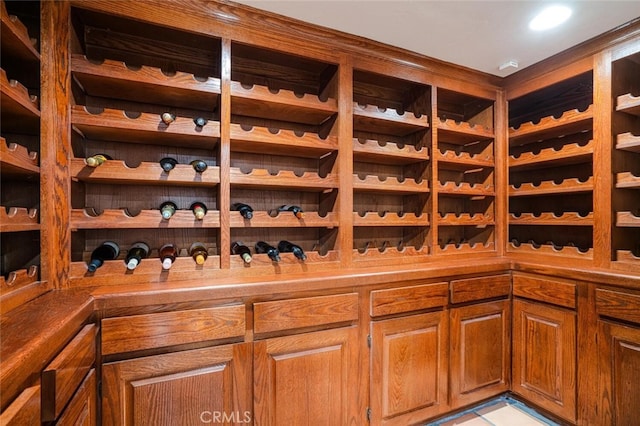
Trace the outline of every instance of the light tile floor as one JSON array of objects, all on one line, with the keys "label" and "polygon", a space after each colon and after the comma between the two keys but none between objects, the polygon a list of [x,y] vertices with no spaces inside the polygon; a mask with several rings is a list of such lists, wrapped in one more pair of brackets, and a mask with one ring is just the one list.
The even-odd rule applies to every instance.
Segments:
[{"label": "light tile floor", "polygon": [[467,410],[461,413],[428,424],[425,426],[452,426],[456,425],[463,426],[559,426],[558,424],[546,418],[531,408],[514,399],[507,396],[503,396]]}]

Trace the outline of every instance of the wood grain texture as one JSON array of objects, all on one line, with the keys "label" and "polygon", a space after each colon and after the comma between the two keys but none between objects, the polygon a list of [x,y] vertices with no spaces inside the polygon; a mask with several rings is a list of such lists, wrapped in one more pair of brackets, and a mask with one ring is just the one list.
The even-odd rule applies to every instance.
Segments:
[{"label": "wood grain texture", "polygon": [[420,284],[418,281],[408,286],[400,286],[396,288],[371,291],[371,298],[370,315],[374,317],[394,314],[427,309],[445,306],[447,302],[448,292],[448,283],[442,282]]},{"label": "wood grain texture", "polygon": [[0,415],[0,424],[7,426],[37,425],[41,423],[40,414],[40,386],[34,386],[24,390]]},{"label": "wood grain texture", "polygon": [[82,383],[58,420],[56,425],[65,426],[96,426],[98,419],[97,407],[98,401],[97,382],[95,369],[92,369]]},{"label": "wood grain texture", "polygon": [[573,282],[569,282],[545,278],[521,275],[522,274],[513,274],[513,295],[515,296],[548,303],[569,308],[576,308],[576,284]]},{"label": "wood grain texture", "polygon": [[483,277],[460,279],[450,281],[451,303],[462,303],[492,298],[509,296],[511,293],[511,276],[507,274]]},{"label": "wood grain texture", "polygon": [[598,315],[622,320],[640,324],[640,294],[633,292],[625,292],[600,288],[596,289],[595,304]]}]

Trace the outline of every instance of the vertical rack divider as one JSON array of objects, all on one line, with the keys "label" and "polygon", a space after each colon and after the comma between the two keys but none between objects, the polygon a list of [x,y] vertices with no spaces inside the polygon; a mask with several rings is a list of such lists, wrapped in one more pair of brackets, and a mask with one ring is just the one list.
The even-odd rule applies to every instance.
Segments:
[{"label": "vertical rack divider", "polygon": [[438,244],[439,227],[438,202],[438,184],[439,180],[438,169],[438,159],[436,154],[438,149],[438,90],[439,86],[433,85],[431,92],[431,139],[430,156],[431,176],[430,189],[431,209],[429,214],[430,224],[430,233],[431,237],[429,250],[432,256],[437,252]]},{"label": "vertical rack divider", "polygon": [[221,71],[220,118],[220,140],[218,150],[219,156],[220,182],[218,186],[218,205],[220,217],[219,245],[220,265],[220,269],[230,269],[230,247],[231,243],[230,226],[230,135],[231,109],[231,91],[230,87],[231,81],[231,40],[227,38],[221,40]]},{"label": "vertical rack divider", "polygon": [[495,221],[496,219],[494,240],[496,247],[497,256],[504,256],[508,239],[508,164],[508,110],[505,91],[501,89],[497,91],[497,95],[495,104],[494,125],[494,170],[495,178]]},{"label": "vertical rack divider", "polygon": [[338,163],[339,184],[338,193],[338,222],[340,226],[338,232],[338,249],[340,253],[341,267],[352,267],[353,227],[353,145],[352,141],[353,135],[353,64],[349,57],[343,56],[339,62],[338,77]]}]

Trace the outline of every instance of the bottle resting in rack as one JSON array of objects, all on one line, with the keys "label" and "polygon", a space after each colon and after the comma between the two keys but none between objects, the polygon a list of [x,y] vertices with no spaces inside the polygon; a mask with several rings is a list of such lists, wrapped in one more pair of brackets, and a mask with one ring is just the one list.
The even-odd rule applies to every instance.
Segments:
[{"label": "bottle resting in rack", "polygon": [[307,256],[306,255],[301,247],[286,240],[283,240],[279,242],[277,249],[282,253],[287,252],[293,253],[295,257],[302,261],[306,260]]},{"label": "bottle resting in rack", "polygon": [[104,261],[117,259],[120,251],[119,246],[114,242],[110,241],[106,241],[92,251],[90,262],[88,264],[88,272],[95,272],[97,268],[101,267],[103,265]]},{"label": "bottle resting in rack", "polygon": [[163,219],[168,220],[174,215],[177,210],[177,206],[174,202],[170,201],[164,201],[160,206],[160,211],[163,218]]},{"label": "bottle resting in rack", "polygon": [[92,167],[97,167],[104,163],[104,162],[108,160],[112,160],[113,159],[109,156],[105,154],[96,154],[94,155],[85,159],[87,166]]},{"label": "bottle resting in rack", "polygon": [[133,270],[137,268],[141,261],[149,256],[150,248],[146,243],[142,242],[135,242],[130,248],[127,254],[125,261],[128,270]]},{"label": "bottle resting in rack", "polygon": [[197,265],[203,265],[208,257],[208,252],[206,248],[203,243],[199,242],[194,242],[189,249],[189,255],[193,258]]},{"label": "bottle resting in rack", "polygon": [[232,243],[231,250],[232,254],[240,256],[246,264],[250,263],[252,260],[250,249],[240,241]]},{"label": "bottle resting in rack", "polygon": [[163,270],[169,270],[175,261],[178,254],[175,245],[171,244],[164,244],[159,250],[159,257],[162,263]]},{"label": "bottle resting in rack", "polygon": [[190,163],[196,172],[201,173],[202,173],[206,170],[208,166],[206,162],[200,159],[198,159],[191,161],[191,163]]},{"label": "bottle resting in rack", "polygon": [[239,211],[242,217],[246,219],[251,219],[253,216],[253,211],[252,207],[247,204],[243,203],[235,203],[230,207],[234,211]]},{"label": "bottle resting in rack", "polygon": [[175,121],[176,119],[176,115],[172,113],[168,112],[165,112],[161,114],[161,118],[162,122],[168,125]]},{"label": "bottle resting in rack", "polygon": [[283,205],[278,208],[278,211],[289,211],[293,213],[296,218],[301,219],[304,217],[304,212],[302,208],[298,206],[294,205]]},{"label": "bottle resting in rack", "polygon": [[201,202],[196,201],[189,206],[197,220],[203,220],[203,219],[207,212],[207,208],[205,204]]},{"label": "bottle resting in rack", "polygon": [[162,158],[159,162],[163,170],[168,173],[169,172],[173,169],[174,169],[178,162],[177,160],[171,157],[164,157],[166,158]]},{"label": "bottle resting in rack", "polygon": [[209,121],[205,118],[201,117],[195,117],[193,121],[197,127],[201,127],[205,126],[208,122]]},{"label": "bottle resting in rack", "polygon": [[274,247],[267,243],[263,241],[258,241],[255,245],[255,249],[256,253],[266,253],[271,260],[275,262],[279,262],[280,260],[279,251]]}]

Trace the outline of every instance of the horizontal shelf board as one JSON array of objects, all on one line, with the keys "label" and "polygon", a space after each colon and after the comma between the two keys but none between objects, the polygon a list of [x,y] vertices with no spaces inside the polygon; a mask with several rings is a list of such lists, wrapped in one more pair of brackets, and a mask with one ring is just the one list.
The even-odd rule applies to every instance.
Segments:
[{"label": "horizontal shelf board", "polygon": [[234,269],[253,270],[251,269],[261,270],[270,269],[277,273],[286,273],[303,272],[308,271],[309,267],[317,266],[324,269],[330,266],[338,267],[340,260],[339,251],[330,250],[324,256],[316,251],[304,251],[308,258],[303,261],[298,259],[291,253],[280,253],[280,262],[274,262],[265,254],[252,254],[252,260],[248,265],[237,255],[231,255],[230,269]]},{"label": "horizontal shelf board", "polygon": [[622,172],[616,174],[616,188],[621,188],[640,189],[640,176],[636,176],[630,172]]},{"label": "horizontal shelf board", "polygon": [[495,251],[495,246],[494,242],[488,242],[484,243],[480,242],[475,243],[471,242],[472,243],[448,244],[443,247],[438,246],[437,251],[440,254],[453,254],[476,253],[491,252]]},{"label": "horizontal shelf board", "polygon": [[430,251],[428,246],[423,246],[417,250],[414,246],[410,246],[399,249],[394,246],[388,246],[382,251],[376,247],[370,247],[363,251],[359,249],[353,249],[353,257],[355,261],[361,260],[391,257],[399,257],[428,256]]},{"label": "horizontal shelf board", "polygon": [[353,212],[353,226],[429,226],[428,213],[417,215],[414,213],[405,213],[401,215],[396,212],[387,212],[383,214],[376,212],[365,212],[363,216],[357,212]]},{"label": "horizontal shelf board", "polygon": [[129,271],[123,259],[107,261],[93,273],[88,272],[87,265],[85,262],[71,262],[69,277],[74,278],[92,277],[98,279],[102,279],[102,277],[126,277],[130,275],[163,275],[167,277],[186,272],[192,274],[199,271],[212,270],[220,270],[220,257],[216,255],[209,255],[203,265],[197,265],[191,257],[177,257],[170,270],[166,271],[162,270],[162,264],[159,258],[151,258],[143,259],[135,270]]},{"label": "horizontal shelf board", "polygon": [[142,210],[136,215],[130,215],[125,209],[105,209],[99,214],[90,208],[84,209],[71,209],[70,226],[73,230],[82,229],[152,229],[185,228],[193,229],[204,228],[220,228],[220,216],[219,211],[208,210],[206,214],[202,220],[197,220],[191,210],[179,210],[168,220],[164,220],[161,215],[160,210]]},{"label": "horizontal shelf board", "polygon": [[14,207],[6,208],[0,206],[0,232],[11,232],[36,231],[40,229],[40,225],[38,222],[38,210],[19,207]]},{"label": "horizontal shelf board", "polygon": [[417,150],[413,145],[404,145],[402,148],[395,143],[368,139],[364,140],[353,137],[353,156],[355,161],[376,163],[381,164],[399,165],[410,164],[429,160],[429,155],[427,147]]},{"label": "horizontal shelf board", "polygon": [[616,258],[615,262],[618,263],[626,263],[633,264],[637,265],[640,264],[640,257],[634,255],[632,251],[630,250],[616,250]]},{"label": "horizontal shelf board", "polygon": [[577,109],[566,111],[558,118],[551,116],[542,118],[537,125],[531,122],[523,123],[516,129],[510,127],[509,134],[510,145],[517,145],[547,139],[551,137],[557,137],[565,135],[573,134],[591,127],[593,116],[593,105],[591,105],[584,111],[578,111]]},{"label": "horizontal shelf board", "polygon": [[628,211],[617,211],[616,214],[616,226],[621,227],[640,227],[640,216],[636,215],[632,212]]},{"label": "horizontal shelf board", "polygon": [[[40,111],[37,97],[30,95],[26,87],[15,80],[9,80],[4,70],[0,68],[0,87],[1,95],[0,106],[2,114],[3,128],[13,129],[21,125],[26,126],[39,126]],[[32,132],[37,134],[37,131]]]},{"label": "horizontal shelf board", "polygon": [[593,249],[591,248],[585,252],[581,252],[577,247],[573,247],[567,246],[560,249],[555,248],[553,245],[547,244],[541,245],[538,247],[534,247],[534,245],[529,243],[522,243],[518,246],[514,245],[511,241],[507,246],[507,251],[517,253],[528,253],[537,255],[540,254],[558,256],[579,259],[593,259]]},{"label": "horizontal shelf board", "polygon": [[444,183],[438,182],[438,193],[444,195],[453,195],[476,196],[495,196],[495,190],[493,185],[485,184],[472,184],[465,182],[458,184],[454,182],[448,182]]},{"label": "horizontal shelf board", "polygon": [[448,150],[444,152],[438,149],[435,155],[438,164],[443,164],[445,169],[456,170],[465,170],[478,167],[487,168],[494,168],[494,160],[492,155],[488,154],[478,154],[474,155],[469,153],[463,152],[458,154],[454,151]]},{"label": "horizontal shelf board", "polygon": [[160,116],[156,114],[142,113],[136,118],[129,118],[123,110],[105,109],[100,113],[92,114],[84,106],[74,106],[72,110],[72,123],[86,138],[107,141],[118,141],[136,143],[207,148],[213,148],[219,140],[220,134],[220,122],[210,121],[204,126],[199,129],[194,123],[192,118],[178,116],[173,123],[167,125],[162,122]]},{"label": "horizontal shelf board", "polygon": [[531,152],[524,153],[517,157],[511,155],[509,158],[509,167],[523,170],[537,168],[541,166],[551,166],[577,164],[589,161],[592,159],[594,148],[593,140],[589,140],[583,147],[576,143],[565,145],[559,150],[552,148],[543,149],[539,153],[535,154]]},{"label": "horizontal shelf board", "polygon": [[231,81],[231,113],[237,115],[316,125],[323,123],[337,112],[338,108],[336,99],[330,98],[323,102],[316,95],[305,94],[300,97],[290,90],[280,90],[275,93],[263,86],[244,87],[240,82]]},{"label": "horizontal shelf board", "polygon": [[458,122],[452,119],[444,119],[438,118],[436,123],[438,131],[438,139],[441,141],[460,144],[478,141],[488,140],[494,138],[494,134],[493,130],[481,125],[474,125],[467,122]]},{"label": "horizontal shelf board", "polygon": [[105,60],[101,63],[90,62],[84,55],[73,55],[71,67],[73,74],[88,95],[100,97],[122,99],[174,107],[211,111],[217,108],[218,97],[220,93],[220,80],[210,77],[203,81],[197,79],[194,75],[181,72],[176,72],[173,76],[168,76],[159,69],[147,66],[142,66],[137,69],[128,68],[124,62],[109,60]]},{"label": "horizontal shelf board", "polygon": [[353,107],[354,130],[359,131],[368,131],[379,134],[386,134],[398,136],[405,136],[420,130],[425,130],[429,128],[429,118],[425,115],[418,117],[413,113],[408,111],[400,114],[395,110],[387,108],[380,108],[374,105],[361,105],[356,103]]},{"label": "horizontal shelf board", "polygon": [[634,96],[630,93],[628,93],[617,97],[616,107],[616,111],[621,111],[633,115],[640,116],[640,96]]},{"label": "horizontal shelf board", "polygon": [[318,212],[304,212],[304,217],[299,219],[290,212],[274,212],[272,217],[269,211],[254,211],[252,219],[244,219],[238,211],[230,211],[230,228],[299,228],[312,227],[333,228],[339,225],[336,213],[329,212],[324,216],[320,216]]},{"label": "horizontal shelf board", "polygon": [[594,223],[594,219],[593,212],[589,212],[586,216],[582,216],[575,212],[566,212],[558,216],[551,212],[545,212],[535,216],[533,213],[522,213],[518,215],[511,213],[509,215],[509,225],[547,225],[576,226],[592,226]]},{"label": "horizontal shelf board", "polygon": [[466,213],[457,214],[455,213],[448,213],[443,215],[439,213],[437,220],[438,226],[474,226],[481,227],[495,225],[495,220],[493,216],[479,213],[474,214]]},{"label": "horizontal shelf board", "polygon": [[256,126],[252,127],[248,127],[232,123],[230,127],[231,150],[235,152],[247,152],[251,153],[262,152],[268,152],[269,154],[302,157],[319,158],[338,149],[338,140],[336,136],[330,135],[326,139],[322,139],[316,134],[307,132],[299,136],[294,131],[282,129],[276,129],[272,132],[269,128]]},{"label": "horizontal shelf board", "polygon": [[413,179],[408,178],[403,181],[399,181],[397,177],[388,177],[383,180],[377,176],[368,175],[362,178],[357,174],[353,174],[353,189],[356,191],[383,192],[391,192],[404,195],[414,193],[428,193],[430,190],[428,181],[424,180],[417,182]]},{"label": "horizontal shelf board", "polygon": [[143,162],[136,168],[130,168],[122,160],[108,160],[99,166],[94,168],[86,165],[85,159],[71,159],[71,177],[80,181],[123,184],[146,184],[192,186],[216,186],[220,181],[220,172],[219,167],[210,166],[202,173],[196,172],[191,165],[183,164],[176,165],[174,169],[167,173],[161,167],[159,163]]},{"label": "horizontal shelf board", "polygon": [[233,187],[243,187],[259,189],[290,189],[315,192],[320,192],[338,187],[338,176],[329,174],[325,177],[321,177],[316,173],[310,172],[306,172],[301,176],[296,175],[293,171],[279,171],[276,175],[272,175],[267,169],[254,169],[245,174],[239,167],[230,167],[230,182]]},{"label": "horizontal shelf board", "polygon": [[0,295],[7,293],[21,287],[23,287],[33,283],[38,282],[38,276],[39,266],[34,265],[26,269],[22,269],[9,272],[7,278],[0,274]]},{"label": "horizontal shelf board", "polygon": [[616,135],[616,149],[621,150],[633,152],[640,153],[640,135],[635,135],[630,132],[625,133]]},{"label": "horizontal shelf board", "polygon": [[40,173],[40,169],[38,165],[38,152],[29,152],[26,147],[13,143],[8,144],[4,138],[0,137],[0,169],[3,175],[36,175]]},{"label": "horizontal shelf board", "polygon": [[520,196],[529,196],[553,194],[572,193],[583,193],[593,191],[593,177],[589,177],[586,182],[581,182],[576,178],[565,179],[559,185],[553,181],[543,181],[537,187],[531,183],[524,183],[517,188],[513,185],[509,185],[509,196],[513,197]]},{"label": "horizontal shelf board", "polygon": [[33,43],[24,24],[15,16],[8,14],[3,0],[0,7],[1,30],[0,39],[2,52],[10,57],[25,61],[36,63],[40,61],[40,56]]}]

